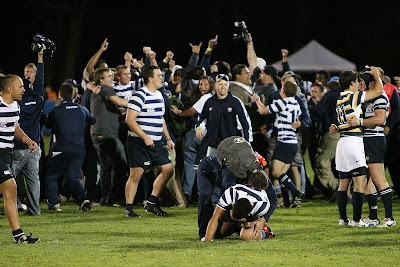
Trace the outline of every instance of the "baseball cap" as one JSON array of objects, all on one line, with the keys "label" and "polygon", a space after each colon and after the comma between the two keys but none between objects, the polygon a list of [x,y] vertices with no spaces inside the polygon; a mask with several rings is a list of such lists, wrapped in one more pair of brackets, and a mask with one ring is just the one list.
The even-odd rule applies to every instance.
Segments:
[{"label": "baseball cap", "polygon": [[75,87],[80,87],[81,85],[77,83],[74,79],[68,79],[64,82],[71,84]]},{"label": "baseball cap", "polygon": [[333,78],[332,76],[328,82],[329,83],[333,81],[339,81],[339,77],[337,76],[333,76]]},{"label": "baseball cap", "polygon": [[216,77],[215,81],[218,82],[221,80],[224,80],[229,82],[229,77],[225,74],[218,74]]}]

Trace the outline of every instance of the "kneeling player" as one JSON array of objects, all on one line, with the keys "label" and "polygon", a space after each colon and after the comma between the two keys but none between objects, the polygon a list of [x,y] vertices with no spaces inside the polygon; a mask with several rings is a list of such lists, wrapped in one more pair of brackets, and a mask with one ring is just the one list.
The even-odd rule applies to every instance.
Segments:
[{"label": "kneeling player", "polygon": [[264,171],[256,171],[248,176],[248,185],[237,184],[228,188],[221,197],[216,207],[213,215],[207,227],[206,235],[202,241],[209,242],[213,237],[218,238],[222,238],[236,233],[240,233],[240,238],[245,241],[265,239],[275,237],[266,223],[276,208],[277,204],[277,198],[273,187],[267,175]]}]

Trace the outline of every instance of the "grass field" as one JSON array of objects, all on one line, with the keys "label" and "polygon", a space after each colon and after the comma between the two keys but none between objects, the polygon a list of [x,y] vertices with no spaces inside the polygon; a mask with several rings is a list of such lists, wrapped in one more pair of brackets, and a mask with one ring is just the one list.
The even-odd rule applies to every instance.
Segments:
[{"label": "grass field", "polygon": [[[263,265],[298,266],[400,266],[400,226],[389,228],[361,228],[339,227],[337,207],[335,203],[330,203],[318,196],[310,200],[305,200],[301,209],[277,209],[270,219],[270,226],[276,235],[276,239],[251,242],[242,242],[235,236],[205,244],[198,240],[197,229],[197,207],[195,202],[189,208],[164,208],[170,214],[166,217],[160,217],[144,212],[142,207],[136,206],[135,211],[142,215],[142,218],[127,219],[123,217],[124,207],[93,207],[90,212],[76,212],[77,206],[71,202],[61,204],[63,211],[59,213],[48,211],[46,203],[41,203],[42,215],[35,217],[20,215],[21,226],[28,235],[31,231],[36,236],[41,238],[41,242],[33,245],[16,245],[12,243],[11,231],[5,216],[0,216],[0,244],[2,249],[1,266],[163,266],[259,266]],[[395,219],[400,219],[400,199],[395,198],[393,205]],[[381,201],[379,201],[378,215],[383,219],[384,211]],[[350,203],[347,210],[351,218],[352,208]],[[368,207],[364,205],[364,215],[368,215]],[[0,199],[0,207],[4,206]]]}]

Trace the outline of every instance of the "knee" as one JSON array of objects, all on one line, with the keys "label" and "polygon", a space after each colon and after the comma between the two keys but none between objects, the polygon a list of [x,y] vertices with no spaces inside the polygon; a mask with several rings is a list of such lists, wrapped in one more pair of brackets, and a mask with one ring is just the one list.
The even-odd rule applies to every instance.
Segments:
[{"label": "knee", "polygon": [[3,183],[3,187],[2,191],[4,198],[8,199],[12,199],[16,200],[17,196],[17,187],[14,179],[10,179]]}]

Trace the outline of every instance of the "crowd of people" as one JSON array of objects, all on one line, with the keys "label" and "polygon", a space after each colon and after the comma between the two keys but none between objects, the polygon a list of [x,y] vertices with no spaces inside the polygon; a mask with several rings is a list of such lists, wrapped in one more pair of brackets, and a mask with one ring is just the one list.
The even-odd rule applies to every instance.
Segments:
[{"label": "crowd of people", "polygon": [[[59,87],[58,94],[45,90],[43,48],[38,54],[38,62],[26,64],[22,78],[11,74],[1,75],[0,111],[2,120],[0,144],[1,162],[4,173],[0,178],[5,211],[16,243],[35,243],[40,239],[25,235],[18,223],[18,213],[13,207],[32,216],[41,215],[40,202],[45,200],[50,211],[62,212],[62,202],[72,197],[80,211],[88,211],[94,206],[125,206],[125,217],[141,217],[133,205],[142,204],[145,210],[159,216],[168,216],[161,206],[187,207],[191,202],[199,202],[199,238],[205,241],[239,232],[242,240],[262,239],[275,237],[267,223],[275,208],[301,208],[305,199],[321,194],[326,200],[337,202],[341,225],[390,227],[396,224],[392,211],[393,192],[385,177],[385,167],[389,170],[395,193],[400,197],[400,187],[398,159],[400,107],[399,94],[400,79],[396,76],[393,84],[381,67],[367,67],[362,71],[344,70],[337,77],[324,70],[317,71],[315,80],[307,81],[291,70],[288,59],[289,51],[282,48],[282,73],[281,78],[277,69],[257,56],[251,33],[246,44],[248,62],[231,66],[228,62],[212,58],[212,51],[217,48],[218,36],[208,41],[207,49],[201,54],[202,44],[188,46],[192,53],[187,62],[175,62],[173,51],[167,51],[163,60],[157,61],[157,53],[147,46],[143,47],[143,61],[126,52],[119,66],[109,66],[102,56],[110,47],[106,38],[84,68],[81,83],[67,78]],[[226,154],[227,148],[232,145],[224,140],[249,145],[251,157],[239,150]],[[44,151],[43,127],[49,129],[52,137],[49,151]],[[377,209],[378,196],[382,198],[385,210],[384,220],[379,221]],[[311,180],[305,168],[305,155],[307,151],[315,176]],[[364,198],[368,203],[371,213],[364,219],[361,214]],[[353,219],[348,219],[346,207],[350,198],[353,206]],[[43,113],[45,104],[51,102],[54,106],[47,114]],[[248,166],[257,161],[255,168],[241,168],[244,164]],[[267,164],[260,169],[260,160],[264,158]]]}]

